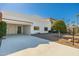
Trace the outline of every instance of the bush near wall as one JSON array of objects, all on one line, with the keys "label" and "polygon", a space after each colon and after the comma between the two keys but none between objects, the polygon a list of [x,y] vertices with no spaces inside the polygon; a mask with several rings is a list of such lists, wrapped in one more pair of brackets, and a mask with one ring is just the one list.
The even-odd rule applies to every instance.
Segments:
[{"label": "bush near wall", "polygon": [[0,38],[3,38],[1,37],[6,36],[6,32],[7,26],[6,22],[2,21],[0,23]]}]

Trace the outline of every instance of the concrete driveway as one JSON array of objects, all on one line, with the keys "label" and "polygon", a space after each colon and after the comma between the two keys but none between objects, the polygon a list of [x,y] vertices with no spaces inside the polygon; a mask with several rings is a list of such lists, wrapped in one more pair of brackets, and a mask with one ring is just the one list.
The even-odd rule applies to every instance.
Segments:
[{"label": "concrete driveway", "polygon": [[2,41],[2,44],[0,48],[0,55],[6,55],[14,53],[21,50],[30,48],[34,48],[41,44],[49,44],[49,40],[42,39],[37,37],[24,35],[13,35],[11,36],[7,36],[5,40],[4,38]]},{"label": "concrete driveway", "polygon": [[45,39],[52,41],[58,41],[56,40],[60,39],[58,33],[41,33],[39,34],[33,34],[33,36]]},{"label": "concrete driveway", "polygon": [[18,35],[14,36],[7,36],[6,39],[3,40],[2,43],[0,50],[0,55],[15,56],[29,56],[27,55],[32,56],[37,56],[35,55],[40,56],[49,56],[47,55],[52,56],[79,56],[79,49],[74,48],[67,46],[59,44],[55,42],[51,42],[51,41],[36,37],[32,36],[22,35]]},{"label": "concrete driveway", "polygon": [[79,56],[79,49],[74,48],[67,46],[59,44],[55,42],[51,42],[48,44],[41,44],[38,46],[34,48],[25,49],[15,53],[8,55],[9,56]]}]

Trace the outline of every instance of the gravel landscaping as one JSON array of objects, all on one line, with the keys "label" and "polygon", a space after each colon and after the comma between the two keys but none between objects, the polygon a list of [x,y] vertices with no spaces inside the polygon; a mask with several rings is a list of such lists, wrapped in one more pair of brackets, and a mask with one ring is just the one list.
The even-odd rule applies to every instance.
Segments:
[{"label": "gravel landscaping", "polygon": [[72,47],[77,48],[79,49],[79,36],[74,36],[74,46],[73,44],[73,40],[72,35],[66,35],[64,36],[63,37],[63,38],[58,40],[57,42],[56,40],[57,43],[65,45]]}]

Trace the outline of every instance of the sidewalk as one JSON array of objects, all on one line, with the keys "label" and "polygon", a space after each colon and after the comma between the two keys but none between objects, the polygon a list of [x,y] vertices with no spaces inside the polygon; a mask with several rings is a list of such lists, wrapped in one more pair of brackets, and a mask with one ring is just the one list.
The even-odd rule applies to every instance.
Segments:
[{"label": "sidewalk", "polygon": [[35,48],[31,48],[22,50],[18,52],[8,55],[9,56],[79,56],[79,49],[74,48],[67,46],[59,44],[54,42],[50,42],[49,44],[41,44]]}]

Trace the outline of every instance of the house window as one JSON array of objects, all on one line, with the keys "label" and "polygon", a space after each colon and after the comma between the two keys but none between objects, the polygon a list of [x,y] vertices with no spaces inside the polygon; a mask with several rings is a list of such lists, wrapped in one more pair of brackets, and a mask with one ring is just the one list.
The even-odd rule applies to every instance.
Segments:
[{"label": "house window", "polygon": [[48,27],[44,27],[44,31],[48,31]]},{"label": "house window", "polygon": [[34,26],[34,30],[39,30],[39,26]]}]

